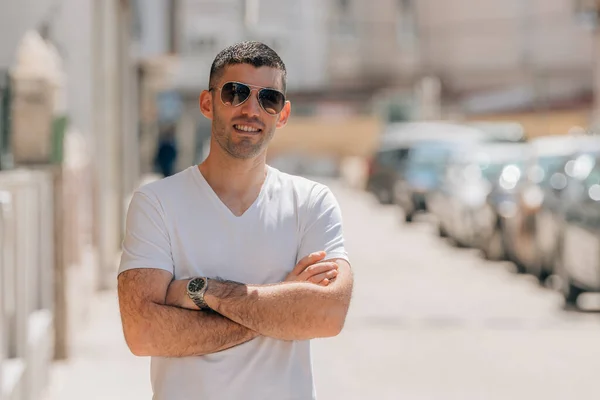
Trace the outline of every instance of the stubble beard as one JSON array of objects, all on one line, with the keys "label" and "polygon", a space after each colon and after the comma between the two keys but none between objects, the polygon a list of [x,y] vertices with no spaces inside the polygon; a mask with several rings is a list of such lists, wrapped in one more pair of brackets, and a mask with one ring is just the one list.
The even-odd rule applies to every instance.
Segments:
[{"label": "stubble beard", "polygon": [[257,141],[250,138],[244,138],[238,141],[237,143],[233,141],[232,134],[233,127],[229,128],[220,118],[215,116],[213,123],[213,134],[216,141],[223,150],[233,158],[244,160],[254,158],[264,151],[274,135],[274,128],[270,132],[263,130]]}]

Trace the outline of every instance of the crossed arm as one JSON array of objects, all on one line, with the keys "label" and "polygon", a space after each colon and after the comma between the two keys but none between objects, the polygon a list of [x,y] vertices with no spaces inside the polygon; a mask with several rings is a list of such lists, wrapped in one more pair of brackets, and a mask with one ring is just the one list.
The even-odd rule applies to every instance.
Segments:
[{"label": "crossed arm", "polygon": [[329,189],[316,187],[317,192],[311,195],[312,201],[299,211],[303,213],[303,235],[298,251],[301,255],[313,252],[299,262],[282,283],[267,285],[248,285],[241,283],[210,280],[204,299],[215,312],[199,311],[187,297],[185,281],[173,280],[173,274],[167,270],[173,265],[171,245],[162,205],[151,191],[134,193],[128,213],[122,264],[130,267],[118,276],[118,295],[125,338],[132,352],[140,356],[184,357],[214,353],[239,345],[261,335],[283,340],[301,340],[338,335],[343,326],[349,305],[353,282],[350,266],[344,259],[335,259],[328,263],[322,261],[326,254],[322,249],[335,253],[343,248],[340,209]]},{"label": "crossed arm", "polygon": [[269,285],[247,285],[235,282],[211,280],[204,299],[215,312],[198,311],[193,303],[187,298],[185,287],[187,280],[172,281],[172,275],[165,271],[153,269],[137,269],[124,272],[119,276],[119,298],[125,337],[132,352],[140,356],[154,356],[177,357],[209,354],[239,345],[260,335],[286,340],[304,340],[319,337],[336,336],[342,329],[349,305],[353,283],[350,265],[344,260],[337,258],[338,274],[327,286],[298,280]]},{"label": "crossed arm", "polygon": [[217,314],[188,310],[166,305],[166,293],[173,276],[168,272],[158,269],[133,269],[120,274],[118,280],[118,292],[122,323],[126,341],[132,353],[138,356],[182,357],[214,353],[243,343],[256,337],[257,333]]}]

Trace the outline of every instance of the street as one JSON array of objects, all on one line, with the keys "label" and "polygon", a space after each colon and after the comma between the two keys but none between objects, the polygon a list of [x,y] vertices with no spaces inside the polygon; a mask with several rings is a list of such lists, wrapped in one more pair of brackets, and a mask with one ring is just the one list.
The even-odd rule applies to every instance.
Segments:
[{"label": "street", "polygon": [[509,263],[486,262],[473,250],[458,249],[438,238],[432,225],[420,222],[413,225],[403,225],[396,207],[378,205],[368,194],[337,188],[335,192],[343,210],[348,247],[355,274],[355,290],[345,330],[337,338],[315,341],[313,350],[319,400],[350,399],[543,399],[595,398],[600,393],[596,385],[596,372],[600,366],[600,317],[593,313],[570,313],[562,310],[562,300],[559,294],[537,286],[532,278],[512,273]]},{"label": "street", "polygon": [[[314,367],[319,400],[388,399],[474,399],[567,399],[580,397],[593,398],[600,392],[596,385],[597,372],[600,368],[600,316],[595,313],[563,312],[561,295],[536,285],[531,278],[511,272],[509,264],[484,261],[475,251],[456,248],[436,236],[433,225],[421,220],[412,225],[401,224],[399,211],[393,206],[379,206],[370,195],[333,183],[332,187],[343,210],[347,245],[355,274],[355,290],[345,329],[338,337],[313,341]],[[89,327],[77,337],[76,353],[71,361],[55,368],[50,399],[127,399],[150,399],[148,359],[135,359],[123,344],[114,292],[108,292],[98,297]]]}]

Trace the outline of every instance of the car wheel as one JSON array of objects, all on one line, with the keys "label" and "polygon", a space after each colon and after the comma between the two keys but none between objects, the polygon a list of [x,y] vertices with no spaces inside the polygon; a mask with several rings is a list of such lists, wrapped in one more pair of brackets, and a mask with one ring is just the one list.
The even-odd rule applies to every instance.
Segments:
[{"label": "car wheel", "polygon": [[540,269],[536,275],[535,275],[538,279],[541,285],[544,285],[548,279],[551,275],[552,274],[548,273],[546,269],[542,266],[540,266]]},{"label": "car wheel", "polygon": [[565,306],[569,308],[577,308],[577,301],[579,297],[585,291],[580,288],[576,286],[569,280],[562,283],[563,295],[565,302]]},{"label": "car wheel", "polygon": [[554,270],[560,278],[560,289],[565,302],[565,308],[570,309],[577,309],[577,301],[580,295],[585,292],[584,290],[574,284],[570,277],[565,265],[563,254],[565,253],[563,248],[564,244],[562,240],[559,240],[558,248],[556,250],[554,260]]},{"label": "car wheel", "polygon": [[518,261],[513,257],[512,261],[514,265],[515,263],[516,268],[516,272],[519,274],[526,274],[527,272],[527,268],[522,263]]},{"label": "car wheel", "polygon": [[533,258],[528,265],[527,272],[538,279],[540,284],[544,285],[546,281],[550,276],[549,269],[546,264],[541,248],[540,244],[534,238],[533,244],[534,250],[534,254]]},{"label": "car wheel", "polygon": [[448,237],[448,234],[444,227],[440,224],[438,222],[438,233],[439,237],[445,238]]},{"label": "car wheel", "polygon": [[482,250],[485,258],[489,260],[498,261],[504,259],[504,252],[501,233],[498,229],[494,229],[492,236],[488,240],[483,243]]}]

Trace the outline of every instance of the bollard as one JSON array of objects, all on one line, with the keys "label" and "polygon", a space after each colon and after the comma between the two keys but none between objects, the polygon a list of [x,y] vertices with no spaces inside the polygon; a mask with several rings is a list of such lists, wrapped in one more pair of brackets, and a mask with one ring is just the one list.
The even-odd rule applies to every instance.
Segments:
[{"label": "bollard", "polygon": [[15,237],[15,214],[14,216],[12,193],[5,191],[1,191],[2,195],[0,204],[2,220],[2,263],[1,267],[2,279],[2,306],[1,310],[4,333],[3,342],[3,359],[0,372],[2,384],[0,386],[0,399],[5,400],[20,400],[25,398],[25,360],[18,356],[15,344],[18,329],[16,314],[16,291]]},{"label": "bollard", "polygon": [[7,389],[7,399],[38,399],[47,383],[54,345],[53,310],[53,269],[52,250],[54,238],[53,231],[53,203],[52,174],[47,171],[14,170],[0,173],[0,189],[10,192],[11,203],[7,213],[5,208],[3,223],[4,232],[3,239],[4,243],[2,276],[4,283],[4,312],[6,316],[8,355],[12,368],[11,381],[6,384],[15,387]]},{"label": "bollard", "polygon": [[31,252],[35,255],[31,269],[38,278],[28,281],[35,289],[32,293],[31,303],[32,309],[29,318],[29,333],[27,347],[27,362],[28,366],[27,385],[34,398],[38,398],[48,384],[49,374],[54,354],[54,285],[54,270],[53,249],[54,241],[53,222],[54,204],[53,177],[51,171],[43,170],[30,171],[35,182],[36,195],[36,218],[33,224],[38,228],[34,234],[38,244],[37,251]]}]

